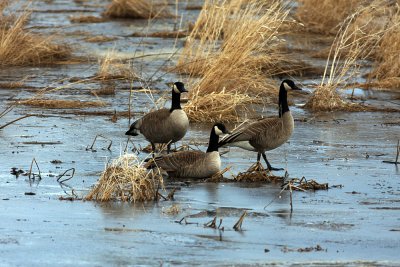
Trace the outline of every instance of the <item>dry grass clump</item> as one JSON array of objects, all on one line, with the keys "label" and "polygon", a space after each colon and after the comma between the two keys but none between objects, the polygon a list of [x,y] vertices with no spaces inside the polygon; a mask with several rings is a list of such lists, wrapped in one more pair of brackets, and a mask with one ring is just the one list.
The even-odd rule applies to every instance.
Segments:
[{"label": "dry grass clump", "polygon": [[283,186],[283,188],[291,191],[293,190],[297,191],[320,190],[328,190],[329,186],[328,187],[328,183],[319,183],[312,179],[308,180],[304,177],[300,178],[302,179],[296,178],[290,179],[290,180],[286,182]]},{"label": "dry grass clump", "polygon": [[[198,113],[196,121],[219,120],[222,113],[222,119],[226,121],[225,114],[231,119],[238,120],[236,110],[243,108],[246,104],[233,100],[237,97],[249,100],[246,96],[250,94],[257,95],[266,95],[276,90],[275,82],[267,79],[275,69],[269,67],[267,74],[263,66],[273,66],[278,57],[277,48],[280,44],[278,30],[288,13],[278,2],[268,5],[264,2],[252,1],[246,5],[237,5],[238,2],[248,3],[244,0],[232,1],[223,0],[219,1],[206,0],[198,19],[186,43],[177,65],[178,71],[188,74],[191,86],[190,100],[185,109],[190,114]],[[224,113],[215,112],[210,106],[217,108]],[[229,108],[225,103],[232,104]]]},{"label": "dry grass clump", "polygon": [[26,100],[18,101],[17,104],[43,108],[54,109],[68,109],[81,108],[98,107],[102,107],[106,105],[104,102],[96,101],[91,101],[69,100],[64,100],[44,99],[30,99]]},{"label": "dry grass clump", "polygon": [[[379,42],[385,29],[374,31],[369,31],[372,20],[368,20],[365,24],[360,24],[358,18],[377,6],[371,5],[366,7],[361,8],[352,14],[342,23],[330,49],[323,77],[321,83],[317,88],[314,93],[305,106],[311,110],[326,111],[339,110],[354,111],[367,110],[367,107],[362,106],[342,100],[336,90],[339,88],[345,88],[352,79],[358,77],[360,68],[364,62],[363,60],[370,57]],[[373,2],[378,4],[381,0]]]},{"label": "dry grass clump", "polygon": [[142,161],[141,163],[135,154],[126,154],[114,160],[111,164],[107,165],[98,182],[85,198],[85,200],[106,201],[115,200],[119,201],[138,202],[150,201],[158,199],[158,189],[163,186],[163,181],[162,176],[154,172],[150,172],[142,166]]},{"label": "dry grass clump", "polygon": [[304,29],[308,31],[326,34],[335,34],[338,28],[337,27],[347,16],[351,14],[357,9],[359,5],[364,0],[299,0],[299,7],[297,8],[296,15],[297,19],[301,21],[305,25]]},{"label": "dry grass clump", "polygon": [[71,54],[71,49],[65,45],[54,43],[54,37],[45,37],[31,33],[24,28],[30,16],[30,12],[26,10],[18,15],[8,15],[8,12],[13,13],[10,11],[6,11],[9,4],[9,1],[2,0],[0,3],[0,65],[6,66],[13,65],[37,65],[50,64],[56,61],[67,59]]},{"label": "dry grass clump", "polygon": [[384,34],[380,43],[376,50],[376,66],[370,75],[370,78],[376,79],[379,85],[386,88],[400,88],[400,60],[399,56],[400,46],[400,9],[397,5],[397,11],[392,17],[388,25],[388,30]]},{"label": "dry grass clump", "polygon": [[212,92],[208,94],[200,96],[194,96],[183,108],[191,121],[198,122],[223,122],[238,121],[241,113],[250,112],[249,105],[260,102],[254,97],[250,97],[249,95],[237,92],[227,92],[223,90],[220,92]]},{"label": "dry grass clump", "polygon": [[273,183],[283,182],[284,178],[279,176],[272,175],[272,173],[266,169],[259,163],[254,163],[246,172],[242,172],[238,173],[239,174],[234,177],[234,181],[237,182],[275,182]]},{"label": "dry grass clump", "polygon": [[99,69],[97,73],[95,78],[99,80],[107,80],[120,79],[133,80],[139,78],[136,74],[132,65],[128,63],[125,63],[120,59],[116,57],[114,51],[109,51],[104,58],[101,59]]},{"label": "dry grass clump", "polygon": [[171,17],[172,15],[168,8],[168,3],[163,0],[113,0],[104,13],[105,17],[120,18],[130,18],[139,19],[160,18]]}]

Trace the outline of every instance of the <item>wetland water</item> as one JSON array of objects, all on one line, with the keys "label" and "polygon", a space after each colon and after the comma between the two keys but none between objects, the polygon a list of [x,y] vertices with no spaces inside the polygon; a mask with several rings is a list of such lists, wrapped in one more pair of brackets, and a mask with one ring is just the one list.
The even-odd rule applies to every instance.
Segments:
[{"label": "wetland water", "polygon": [[[0,130],[0,266],[117,266],[140,265],[219,265],[250,264],[305,265],[394,266],[400,264],[400,169],[394,165],[381,163],[385,160],[394,160],[397,141],[400,137],[399,113],[368,112],[352,113],[309,113],[297,107],[290,107],[296,119],[294,133],[289,143],[267,154],[273,166],[284,167],[291,177],[306,177],[331,186],[342,185],[325,191],[293,192],[293,213],[290,212],[289,192],[282,192],[279,184],[213,183],[165,180],[167,187],[179,186],[174,201],[161,201],[157,203],[102,203],[78,201],[60,201],[58,197],[71,195],[71,187],[77,195],[84,195],[97,180],[106,163],[120,155],[126,143],[127,118],[121,116],[115,123],[110,120],[114,110],[126,112],[129,89],[117,86],[116,95],[100,97],[109,105],[105,107],[80,110],[45,109],[17,106],[3,119],[8,122],[28,113],[44,115],[26,118]],[[53,1],[51,5],[41,4],[36,8],[44,12],[34,13],[31,24],[42,26],[41,31],[66,31],[71,33],[67,41],[80,43],[78,51],[90,51],[97,56],[114,47],[127,55],[134,52],[133,43],[140,43],[139,38],[123,37],[142,28],[144,22],[120,21],[91,24],[69,24],[67,9],[81,9],[85,15],[98,15],[102,10],[100,1],[88,10],[76,3],[69,5],[70,1]],[[22,89],[0,89],[0,110],[4,110],[11,97],[25,99],[35,94],[37,90],[64,78],[85,78],[97,72],[96,63],[90,63],[38,68],[14,68],[0,70],[1,81],[11,81],[30,76]],[[233,148],[221,158],[223,167],[232,166],[225,176],[229,177],[247,169],[257,159],[254,153]],[[95,84],[79,84],[51,93],[46,96],[64,99],[95,100],[89,92],[100,85]],[[200,144],[199,149],[206,150],[210,124],[192,124],[184,142],[195,141]],[[33,157],[38,163],[42,176],[42,181],[31,183],[23,174],[17,178],[9,172],[14,167],[28,172]],[[105,34],[115,36],[117,41],[101,44],[82,43],[78,32],[83,30],[95,35]],[[152,38],[150,46],[144,46],[143,50],[160,52],[174,41]],[[370,101],[377,105],[388,105],[388,99],[399,99],[399,94],[377,93]],[[56,177],[71,167],[76,169],[75,177],[65,183],[70,187],[61,188]],[[136,93],[134,97],[136,111],[145,111],[150,104],[147,95]],[[164,61],[164,57],[144,62],[144,72],[153,73]],[[97,133],[112,140],[111,150],[107,150],[108,141],[102,139],[95,144],[96,151],[87,151]],[[203,226],[215,217],[223,219],[220,230]],[[245,209],[247,213],[240,231],[234,231],[232,227]],[[156,86],[162,91],[166,89],[165,82],[179,77],[164,76]],[[147,143],[141,135],[133,141],[138,145],[145,147]],[[169,28],[173,22],[156,23],[156,28]],[[168,212],[173,204],[180,208],[178,215]],[[105,115],[88,115],[87,111],[102,111]],[[264,113],[269,116],[277,113],[271,109]],[[301,99],[293,99],[296,104],[303,103]],[[63,12],[47,12],[50,10],[67,10]],[[186,215],[186,221],[178,223]]]}]

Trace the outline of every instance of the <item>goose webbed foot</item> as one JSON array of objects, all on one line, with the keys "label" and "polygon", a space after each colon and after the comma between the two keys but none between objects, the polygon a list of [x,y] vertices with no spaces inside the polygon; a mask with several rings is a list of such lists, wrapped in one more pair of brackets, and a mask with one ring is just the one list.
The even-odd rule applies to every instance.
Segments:
[{"label": "goose webbed foot", "polygon": [[270,166],[268,168],[269,171],[282,171],[285,169],[283,168],[277,168]]},{"label": "goose webbed foot", "polygon": [[270,171],[281,171],[285,169],[283,168],[278,168],[272,167],[268,160],[267,159],[266,155],[264,154],[266,153],[262,153],[263,158],[267,165],[267,169]]}]

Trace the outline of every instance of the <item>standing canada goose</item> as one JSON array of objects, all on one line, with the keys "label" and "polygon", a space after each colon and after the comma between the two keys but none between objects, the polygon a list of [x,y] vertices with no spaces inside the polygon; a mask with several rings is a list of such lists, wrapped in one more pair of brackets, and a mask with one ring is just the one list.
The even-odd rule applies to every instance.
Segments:
[{"label": "standing canada goose", "polygon": [[302,90],[295,85],[293,81],[289,80],[283,80],[280,86],[279,95],[279,117],[275,118],[265,118],[233,131],[233,133],[225,137],[219,142],[219,146],[233,146],[240,147],[247,150],[257,152],[257,163],[260,164],[260,159],[262,154],[269,170],[284,170],[280,168],[273,168],[267,159],[265,152],[266,151],[272,150],[284,144],[291,136],[294,128],[294,121],[288,106],[287,97],[287,92],[289,89],[296,90]]},{"label": "standing canada goose", "polygon": [[170,152],[171,143],[175,143],[183,138],[188,130],[189,122],[187,115],[182,109],[180,103],[180,97],[182,92],[188,92],[185,88],[183,82],[175,82],[172,87],[172,103],[170,109],[165,108],[150,112],[133,123],[125,134],[128,135],[137,136],[140,131],[151,144],[153,153],[155,150],[155,144],[158,143],[167,144],[167,153]]},{"label": "standing canada goose", "polygon": [[225,126],[221,123],[215,123],[211,130],[208,148],[206,152],[198,151],[180,151],[167,155],[163,155],[155,158],[145,165],[148,168],[159,167],[167,172],[169,176],[174,177],[197,178],[208,178],[220,171],[221,164],[220,155],[218,151],[218,146],[219,136],[222,134],[228,134],[229,132]]}]

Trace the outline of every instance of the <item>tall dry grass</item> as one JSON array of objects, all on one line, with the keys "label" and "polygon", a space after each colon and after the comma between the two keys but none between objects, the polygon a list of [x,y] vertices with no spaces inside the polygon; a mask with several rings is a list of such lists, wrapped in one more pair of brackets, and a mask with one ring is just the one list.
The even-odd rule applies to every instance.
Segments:
[{"label": "tall dry grass", "polygon": [[146,19],[158,17],[159,18],[172,17],[171,13],[168,8],[168,3],[164,0],[113,0],[104,13],[104,15],[108,17],[119,18],[129,18]]},{"label": "tall dry grass", "polygon": [[380,43],[376,50],[376,58],[375,67],[370,76],[371,79],[376,79],[379,86],[390,88],[400,88],[400,9],[399,4],[396,8],[397,10],[391,18],[387,26],[387,30],[384,34]]},{"label": "tall dry grass", "polygon": [[[181,72],[188,74],[191,91],[189,96],[190,100],[185,109],[191,119],[197,121],[210,120],[215,112],[227,118],[236,113],[238,109],[242,109],[258,95],[266,95],[276,90],[276,83],[269,78],[275,70],[273,66],[284,56],[279,53],[280,37],[281,33],[279,30],[289,11],[278,1],[268,1],[222,0],[218,1],[206,0],[190,35],[187,39],[185,46],[177,64],[177,69]],[[225,101],[223,105],[218,105],[219,101]],[[200,99],[207,96],[207,102]],[[212,104],[215,110],[209,109]],[[269,69],[264,66],[271,66]]]},{"label": "tall dry grass", "polygon": [[35,65],[50,64],[58,61],[67,59],[71,54],[71,50],[67,45],[57,43],[54,36],[45,37],[32,33],[25,29],[25,27],[30,17],[30,13],[27,9],[18,14],[8,10],[10,2],[5,0],[1,0],[0,5],[0,65],[6,66],[13,65]]},{"label": "tall dry grass", "polygon": [[163,187],[163,180],[161,174],[150,172],[143,167],[136,155],[128,154],[115,159],[111,164],[107,165],[98,182],[92,189],[85,198],[85,200],[106,201],[117,201],[140,202],[156,200],[158,197],[158,189]]},{"label": "tall dry grass", "polygon": [[305,25],[304,29],[308,31],[326,34],[336,34],[338,25],[344,21],[346,17],[353,13],[359,6],[364,0],[298,0],[299,4],[297,9],[296,14],[297,19]]},{"label": "tall dry grass", "polygon": [[314,110],[322,111],[341,110],[357,111],[358,110],[364,110],[367,108],[343,100],[338,93],[336,89],[345,88],[347,84],[352,82],[355,78],[359,77],[360,69],[365,62],[364,60],[368,58],[373,54],[385,31],[385,27],[373,28],[377,24],[372,15],[369,19],[365,19],[365,14],[372,14],[379,9],[383,0],[376,0],[370,5],[362,6],[355,12],[346,18],[339,28],[339,30],[331,46],[324,73],[321,83],[307,103],[305,107]]}]

